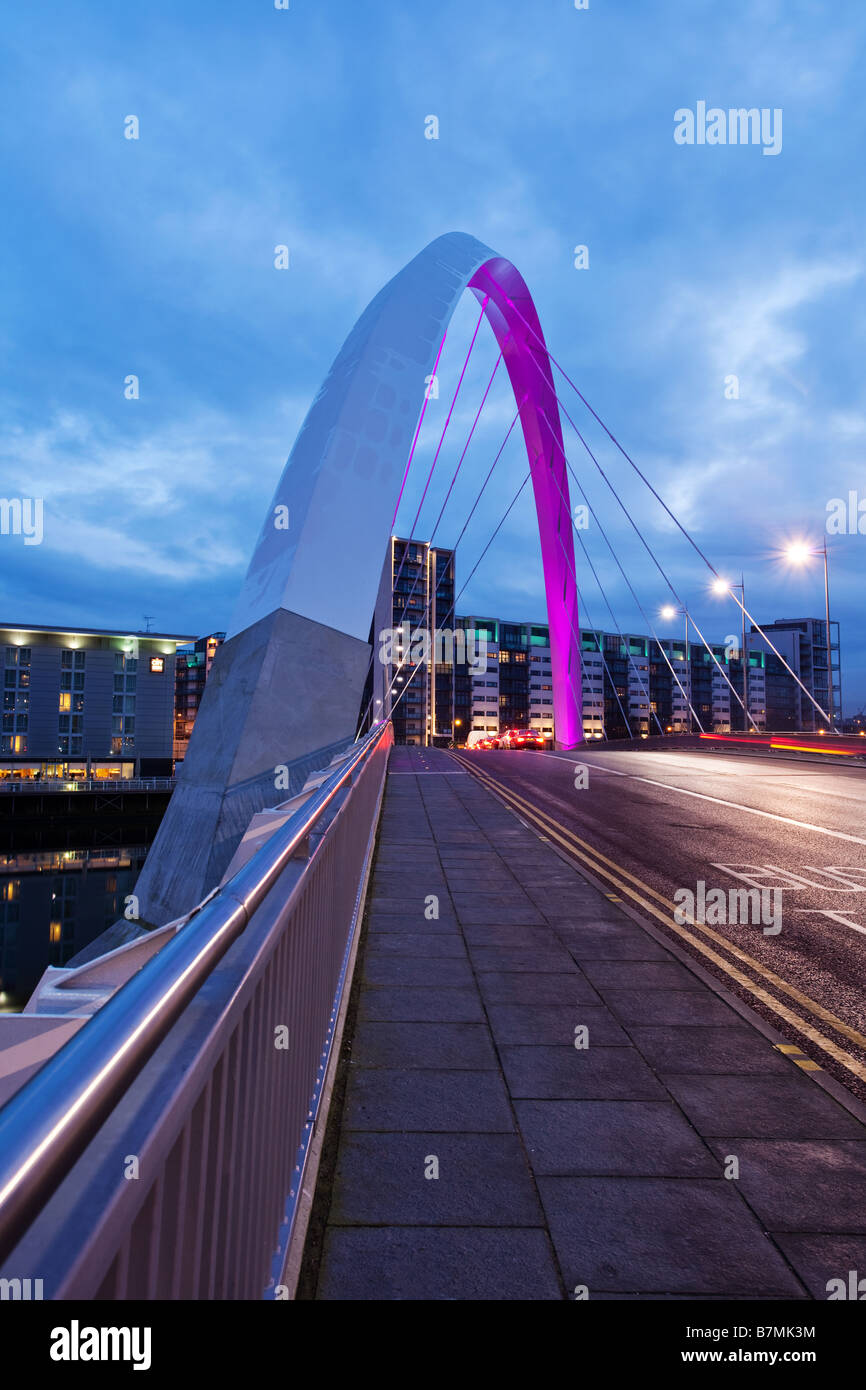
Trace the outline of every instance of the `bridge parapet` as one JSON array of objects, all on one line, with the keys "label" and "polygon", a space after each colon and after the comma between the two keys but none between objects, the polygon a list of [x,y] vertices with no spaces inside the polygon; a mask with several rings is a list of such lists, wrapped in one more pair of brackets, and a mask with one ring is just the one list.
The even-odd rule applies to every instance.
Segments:
[{"label": "bridge parapet", "polygon": [[44,1278],[47,1298],[258,1298],[280,1280],[359,917],[393,731],[383,724],[364,739],[179,931],[0,1110],[0,1276]]}]

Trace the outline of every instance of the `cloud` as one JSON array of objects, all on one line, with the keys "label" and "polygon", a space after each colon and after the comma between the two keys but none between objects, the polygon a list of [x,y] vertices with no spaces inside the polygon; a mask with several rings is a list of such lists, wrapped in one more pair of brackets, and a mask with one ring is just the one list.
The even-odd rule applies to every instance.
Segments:
[{"label": "cloud", "polygon": [[162,578],[185,584],[240,570],[248,557],[242,518],[249,512],[252,464],[270,455],[274,461],[273,474],[265,479],[263,491],[269,496],[282,468],[283,443],[271,437],[251,435],[234,419],[212,411],[123,438],[103,420],[77,413],[60,412],[41,428],[9,427],[0,437],[0,462],[7,494],[43,497],[45,512],[44,552],[76,557],[84,568],[158,573]]}]

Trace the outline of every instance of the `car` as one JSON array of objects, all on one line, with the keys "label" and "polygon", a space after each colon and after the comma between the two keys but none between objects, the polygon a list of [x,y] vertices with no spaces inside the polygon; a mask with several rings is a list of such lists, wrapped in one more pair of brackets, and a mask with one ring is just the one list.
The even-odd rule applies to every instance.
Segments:
[{"label": "car", "polygon": [[550,736],[537,729],[511,728],[500,735],[498,746],[502,748],[533,749],[543,749],[550,746],[551,740]]},{"label": "car", "polygon": [[481,748],[488,748],[493,746],[493,742],[489,734],[482,730],[470,730],[465,745],[466,750]]}]

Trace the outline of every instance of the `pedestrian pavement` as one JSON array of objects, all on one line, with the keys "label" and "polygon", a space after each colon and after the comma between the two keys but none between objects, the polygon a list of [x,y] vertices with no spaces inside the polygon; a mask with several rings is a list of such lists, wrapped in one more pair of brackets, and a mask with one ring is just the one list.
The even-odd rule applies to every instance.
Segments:
[{"label": "pedestrian pavement", "polygon": [[326,1225],[315,1297],[322,1299],[618,1299],[641,1298],[826,1299],[828,1281],[866,1272],[866,1127],[692,969],[584,877],[442,750],[394,748],[391,756],[360,957],[360,991]]}]

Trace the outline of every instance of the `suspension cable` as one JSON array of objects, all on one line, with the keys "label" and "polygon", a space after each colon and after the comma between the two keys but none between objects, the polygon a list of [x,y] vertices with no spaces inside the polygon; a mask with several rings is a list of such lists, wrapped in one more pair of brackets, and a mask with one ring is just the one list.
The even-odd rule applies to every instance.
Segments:
[{"label": "suspension cable", "polygon": [[[664,659],[679,690],[699,728],[703,733],[703,726],[691,702],[690,695],[686,693],[677,673],[657,635],[655,629],[622,565],[616,552],[566,455],[562,449],[563,459],[590,513],[604,539],[619,570],[652,635],[661,654]],[[558,441],[545,412],[541,412],[555,443],[559,448]],[[661,724],[656,711],[656,722],[661,732]],[[648,703],[651,703],[647,694]]]},{"label": "suspension cable", "polygon": [[[582,552],[591,570],[608,611],[613,622],[627,658],[630,663],[641,690],[647,702],[647,709],[655,718],[660,735],[663,731],[657,712],[653,710],[649,692],[640,674],[639,669],[633,659],[630,647],[618,623],[612,607],[593,563],[589,555],[588,551],[572,514],[571,523],[580,544]],[[588,508],[599,526],[599,528],[613,555],[617,559],[612,547],[591,506],[579,482],[575,476],[575,481],[581,494]],[[565,495],[554,475],[554,480],[557,486],[563,506],[566,507]],[[624,717],[626,726],[630,737],[634,738],[629,719]],[[605,661],[605,668],[613,686],[613,681]],[[550,427],[546,414],[542,412],[546,424]],[[676,675],[672,667],[672,674]],[[574,577],[576,585],[576,573]],[[564,552],[568,558],[563,545]]]},{"label": "suspension cable", "polygon": [[[556,368],[615,446],[641,479],[716,579],[722,578],[703,551],[619,441],[588,401],[558,361],[550,352],[545,342],[512,299],[495,282],[486,267],[482,267],[482,271],[518,316],[540,346],[543,353]],[[838,733],[830,718],[785,659],[764,630],[736,595],[732,595],[753,627],[761,636],[830,728]],[[753,728],[758,729],[753,719]]]},{"label": "suspension cable", "polygon": [[[520,416],[523,400],[521,400],[509,425],[502,442],[487,472],[457,539],[452,549],[452,555],[456,554],[457,550],[494,471],[505,449],[509,439]],[[372,708],[375,696],[371,696],[359,722],[359,729],[363,728]],[[400,670],[405,662],[400,663],[385,694],[385,701],[390,696]],[[436,582],[433,598],[435,603],[442,580]],[[410,594],[400,616],[402,620],[407,611]],[[374,649],[371,653],[371,666],[375,659],[375,632],[374,634]],[[394,578],[393,585],[397,582]]]}]

